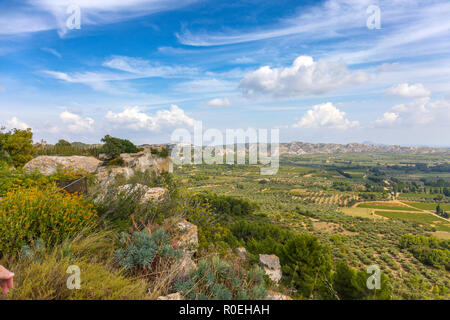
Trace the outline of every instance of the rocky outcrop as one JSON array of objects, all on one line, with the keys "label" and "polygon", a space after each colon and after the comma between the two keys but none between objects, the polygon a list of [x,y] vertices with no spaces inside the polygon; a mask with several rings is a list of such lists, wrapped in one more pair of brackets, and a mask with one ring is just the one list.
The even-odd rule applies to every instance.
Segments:
[{"label": "rocky outcrop", "polygon": [[136,153],[124,153],[120,155],[123,161],[125,167],[131,168],[134,170],[145,171],[147,170],[159,172],[159,173],[164,171],[169,173],[173,172],[173,167],[172,162],[170,157],[163,158],[152,154],[150,146],[145,146],[143,151]]},{"label": "rocky outcrop", "polygon": [[275,255],[260,254],[259,259],[262,264],[264,268],[265,273],[269,276],[270,279],[276,283],[277,283],[281,280],[282,274],[280,262],[278,257]]},{"label": "rocky outcrop", "polygon": [[177,225],[178,232],[180,232],[180,234],[176,240],[177,248],[179,248],[183,251],[183,255],[180,264],[181,270],[179,276],[182,277],[186,276],[189,272],[197,267],[195,263],[192,258],[197,251],[198,247],[198,231],[196,226],[183,219],[178,222]]},{"label": "rocky outcrop", "polygon": [[97,203],[105,200],[112,201],[119,199],[119,195],[123,196],[127,196],[131,194],[137,201],[137,197],[140,197],[140,203],[143,204],[149,201],[160,202],[164,201],[169,196],[168,189],[160,187],[154,187],[152,188],[138,183],[136,184],[128,184],[120,186],[111,190],[106,187],[102,189],[97,195],[94,200],[95,203]]},{"label": "rocky outcrop", "polygon": [[175,293],[169,294],[165,296],[161,296],[156,299],[158,300],[184,300],[182,295],[181,292],[177,292]]},{"label": "rocky outcrop", "polygon": [[266,300],[293,300],[292,298],[288,296],[278,292],[270,290],[268,290],[267,293]]},{"label": "rocky outcrop", "polygon": [[168,193],[168,189],[160,187],[155,187],[151,188],[147,186],[138,183],[138,184],[131,185],[133,184],[128,184],[118,187],[118,191],[127,193],[132,192],[141,192],[142,194],[141,202],[143,203],[148,201],[150,200],[155,201],[159,201],[163,200]]},{"label": "rocky outcrop", "polygon": [[134,170],[130,168],[126,167],[106,167],[102,166],[104,167],[99,167],[96,174],[96,177],[102,187],[106,187],[107,186],[111,183],[115,181],[116,177],[120,175],[127,179],[134,175]]},{"label": "rocky outcrop", "polygon": [[238,247],[237,249],[236,247],[237,256],[242,260],[247,260],[248,255],[246,249],[242,247]]},{"label": "rocky outcrop", "polygon": [[100,167],[97,171],[96,176],[102,187],[105,187],[114,182],[116,177],[120,175],[127,179],[134,175],[136,171],[145,171],[156,172],[158,175],[162,172],[173,172],[173,165],[170,157],[163,158],[152,154],[150,147],[144,147],[143,151],[136,153],[124,153],[120,155],[123,161],[123,166],[114,166]]},{"label": "rocky outcrop", "polygon": [[28,171],[32,171],[37,170],[45,175],[49,175],[57,173],[59,169],[60,170],[81,171],[85,173],[95,173],[101,164],[102,162],[94,157],[76,156],[38,156],[25,164],[24,169]]}]

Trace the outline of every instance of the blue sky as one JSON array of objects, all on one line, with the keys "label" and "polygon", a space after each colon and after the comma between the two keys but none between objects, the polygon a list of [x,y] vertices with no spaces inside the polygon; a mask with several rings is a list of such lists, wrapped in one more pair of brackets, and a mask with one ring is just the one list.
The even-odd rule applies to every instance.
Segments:
[{"label": "blue sky", "polygon": [[[202,121],[204,128],[230,129],[279,128],[281,141],[301,141],[342,143],[367,141],[390,144],[450,146],[450,2],[446,0],[379,0],[275,1],[137,0],[121,1],[55,0],[11,1],[0,1],[0,123],[6,127],[33,128],[35,140],[43,139],[52,142],[63,139],[96,143],[106,134],[128,138],[138,144],[168,142],[174,128],[190,128],[195,120]],[[67,21],[73,14],[73,8],[80,8],[80,29],[67,28]],[[380,28],[368,28],[367,23],[375,12],[368,6],[376,6],[380,13]]]}]

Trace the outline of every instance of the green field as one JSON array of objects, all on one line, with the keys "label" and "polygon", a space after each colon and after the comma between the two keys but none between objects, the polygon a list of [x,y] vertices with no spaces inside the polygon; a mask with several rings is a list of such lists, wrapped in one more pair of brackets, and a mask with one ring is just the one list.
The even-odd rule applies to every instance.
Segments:
[{"label": "green field", "polygon": [[358,204],[357,207],[362,208],[382,209],[388,210],[392,210],[411,211],[417,211],[416,209],[404,206],[393,206],[377,204],[369,203],[361,203],[363,204]]},{"label": "green field", "polygon": [[408,213],[410,212],[390,211],[376,211],[375,214],[381,216],[394,219],[394,218],[399,219],[413,221],[419,223],[428,225],[432,225],[439,231],[445,231],[450,232],[450,223],[447,223],[443,220],[431,214],[424,213],[418,212],[414,212]]},{"label": "green field", "polygon": [[[404,201],[405,204],[412,206],[419,209],[426,210],[435,210],[438,203],[424,203],[412,202],[408,202]],[[450,204],[439,204],[441,208],[442,209],[446,211],[450,211]]]}]

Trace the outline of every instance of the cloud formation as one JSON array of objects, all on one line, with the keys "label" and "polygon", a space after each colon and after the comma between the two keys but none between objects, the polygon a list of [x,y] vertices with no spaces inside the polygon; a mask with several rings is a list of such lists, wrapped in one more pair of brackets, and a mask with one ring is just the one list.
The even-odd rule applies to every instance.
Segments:
[{"label": "cloud formation", "polygon": [[359,121],[351,121],[345,117],[346,113],[336,108],[332,103],[328,102],[323,104],[313,106],[300,120],[291,127],[296,128],[331,128],[344,130],[350,128],[359,126]]},{"label": "cloud formation", "polygon": [[27,0],[22,3],[22,12],[9,11],[7,7],[0,14],[0,34],[13,34],[28,33],[56,29],[61,36],[67,33],[66,21],[70,15],[66,12],[70,5],[80,7],[82,25],[103,25],[123,21],[151,14],[178,9],[196,2],[198,0],[130,0],[126,1],[118,0],[104,0],[100,1],[82,0]]},{"label": "cloud formation", "polygon": [[88,117],[84,118],[83,118],[79,115],[72,113],[68,111],[63,111],[59,116],[60,120],[65,124],[68,131],[75,133],[83,133],[87,131],[92,132],[94,128],[94,121],[93,119]]},{"label": "cloud formation", "polygon": [[396,125],[411,126],[424,125],[445,126],[449,126],[450,122],[450,101],[446,100],[432,100],[428,97],[418,98],[407,103],[395,105],[389,112],[385,113],[382,118],[376,120],[375,124],[379,126],[391,126]]},{"label": "cloud formation", "polygon": [[419,83],[411,85],[407,83],[401,83],[389,89],[387,92],[390,95],[405,98],[412,98],[427,97],[430,95],[430,91],[426,89],[423,85]]},{"label": "cloud formation", "polygon": [[141,107],[128,107],[119,113],[115,113],[109,110],[106,115],[106,120],[118,127],[125,127],[134,130],[138,130],[159,131],[165,128],[172,128],[176,126],[186,126],[191,127],[194,123],[194,119],[186,115],[182,109],[175,105],[171,105],[170,110],[158,110],[155,115],[149,115],[141,111]]},{"label": "cloud formation", "polygon": [[399,116],[397,113],[393,112],[388,112],[384,113],[382,118],[376,120],[375,122],[377,126],[389,126],[393,124],[398,120]]},{"label": "cloud formation", "polygon": [[315,62],[311,56],[298,56],[290,67],[282,68],[272,68],[269,66],[264,66],[246,75],[240,82],[240,87],[246,95],[253,95],[257,93],[268,94],[279,96],[290,96],[323,94],[339,88],[346,85],[360,83],[367,81],[368,77],[365,73],[361,71],[351,72],[343,62],[329,62],[321,60]]},{"label": "cloud formation", "polygon": [[214,99],[213,99],[208,102],[208,106],[213,107],[225,107],[230,106],[230,102],[228,98],[216,98]]},{"label": "cloud formation", "polygon": [[29,125],[24,122],[20,121],[17,117],[14,117],[12,118],[6,122],[6,125],[8,129],[12,129],[16,128],[18,129],[25,130],[32,127],[29,126]]}]

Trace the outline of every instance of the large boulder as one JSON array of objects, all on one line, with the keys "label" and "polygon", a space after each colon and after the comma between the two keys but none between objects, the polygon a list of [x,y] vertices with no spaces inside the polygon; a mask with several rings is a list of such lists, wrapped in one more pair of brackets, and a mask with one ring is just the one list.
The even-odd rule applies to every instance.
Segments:
[{"label": "large boulder", "polygon": [[40,172],[45,175],[49,175],[57,173],[59,169],[65,170],[78,171],[82,171],[86,173],[95,173],[102,162],[94,157],[78,156],[38,156],[25,164],[24,169],[28,171],[33,171],[37,169]]},{"label": "large boulder", "polygon": [[177,223],[177,227],[179,234],[176,240],[176,247],[181,249],[183,253],[182,258],[180,262],[180,272],[179,276],[182,277],[186,276],[190,271],[197,268],[195,263],[192,258],[197,251],[198,247],[198,233],[197,226],[192,224],[187,221],[183,219]]},{"label": "large boulder", "polygon": [[152,154],[150,146],[145,146],[142,152],[134,153],[124,153],[119,155],[122,159],[125,167],[131,168],[135,170],[144,171],[148,170],[157,172],[161,172],[165,171],[170,173],[173,172],[173,167],[172,162],[170,157],[163,158],[156,155]]},{"label": "large boulder", "polygon": [[264,268],[265,273],[269,276],[270,279],[276,283],[277,283],[281,280],[282,274],[280,262],[278,256],[274,255],[260,254],[259,259],[262,264]]}]

